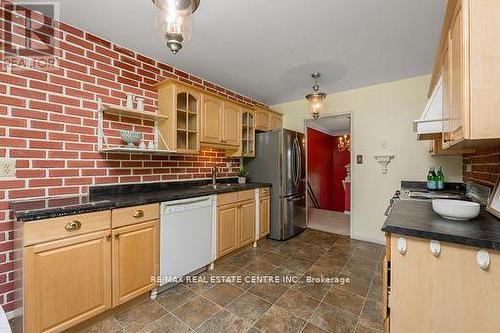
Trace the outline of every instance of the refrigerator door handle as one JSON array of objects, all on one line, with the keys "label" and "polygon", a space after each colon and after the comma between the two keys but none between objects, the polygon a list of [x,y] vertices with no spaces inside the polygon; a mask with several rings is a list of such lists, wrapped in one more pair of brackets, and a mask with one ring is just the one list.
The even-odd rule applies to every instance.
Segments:
[{"label": "refrigerator door handle", "polygon": [[297,141],[297,150],[298,164],[297,181],[297,186],[298,186],[302,177],[301,178],[302,169],[301,171],[302,163],[302,153],[299,141],[298,142],[298,138]]},{"label": "refrigerator door handle", "polygon": [[293,183],[296,187],[297,185],[297,155],[296,142],[296,138],[293,139],[291,151],[292,151],[292,158],[291,162],[292,168],[292,177]]},{"label": "refrigerator door handle", "polygon": [[296,201],[300,201],[304,199],[305,197],[305,196],[303,193],[302,195],[295,197],[291,198],[287,198],[287,201],[295,202]]},{"label": "refrigerator door handle", "polygon": [[300,163],[301,163],[300,149],[299,145],[298,140],[296,137],[294,142],[295,150],[295,161],[296,165],[295,172],[296,172],[295,179],[295,185],[298,186],[299,186],[300,181],[301,169]]}]

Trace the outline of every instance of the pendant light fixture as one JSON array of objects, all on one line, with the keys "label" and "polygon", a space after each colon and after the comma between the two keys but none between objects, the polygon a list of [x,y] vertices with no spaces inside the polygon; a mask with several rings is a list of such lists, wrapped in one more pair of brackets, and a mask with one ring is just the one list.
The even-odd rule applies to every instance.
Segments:
[{"label": "pendant light fixture", "polygon": [[307,95],[306,98],[309,102],[309,112],[315,120],[319,118],[320,114],[323,112],[325,107],[324,102],[328,94],[319,91],[320,86],[319,85],[319,78],[321,77],[321,73],[317,72],[310,74],[314,81],[313,89],[313,93]]},{"label": "pendant light fixture", "polygon": [[155,5],[157,10],[156,15],[156,28],[164,39],[167,46],[172,52],[174,55],[182,49],[184,43],[190,40],[192,30],[191,21],[191,17],[198,7],[201,0],[152,0]]}]

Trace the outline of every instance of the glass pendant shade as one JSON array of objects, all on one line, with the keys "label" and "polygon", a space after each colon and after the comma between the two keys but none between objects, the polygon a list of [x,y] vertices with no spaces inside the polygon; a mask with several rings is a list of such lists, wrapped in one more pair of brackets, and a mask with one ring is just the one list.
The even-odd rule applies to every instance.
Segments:
[{"label": "glass pendant shade", "polygon": [[316,72],[311,74],[311,76],[315,82],[313,86],[313,93],[307,95],[306,98],[309,103],[309,112],[315,120],[319,118],[320,114],[324,113],[325,107],[325,101],[327,94],[319,91],[320,86],[319,85],[319,78],[321,77],[321,73]]},{"label": "glass pendant shade", "polygon": [[309,112],[315,120],[316,119],[318,118],[320,114],[324,113],[325,108],[324,101],[326,97],[326,94],[322,93],[314,93],[306,96],[306,97],[309,102]]},{"label": "glass pendant shade", "polygon": [[184,43],[190,40],[192,32],[192,14],[197,8],[199,4],[199,0],[153,0],[157,8],[156,17],[156,28],[163,38],[169,49],[175,54],[182,49]]}]

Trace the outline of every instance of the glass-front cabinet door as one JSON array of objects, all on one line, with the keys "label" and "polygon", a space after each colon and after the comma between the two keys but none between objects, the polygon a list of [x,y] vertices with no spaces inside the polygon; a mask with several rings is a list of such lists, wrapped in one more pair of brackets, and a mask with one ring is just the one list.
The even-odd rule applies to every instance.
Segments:
[{"label": "glass-front cabinet door", "polygon": [[245,109],[242,113],[242,131],[241,152],[242,156],[249,157],[255,157],[255,117],[253,112]]},{"label": "glass-front cabinet door", "polygon": [[177,152],[184,153],[199,153],[199,124],[200,94],[186,90],[187,91],[181,90],[176,94],[176,142]]}]

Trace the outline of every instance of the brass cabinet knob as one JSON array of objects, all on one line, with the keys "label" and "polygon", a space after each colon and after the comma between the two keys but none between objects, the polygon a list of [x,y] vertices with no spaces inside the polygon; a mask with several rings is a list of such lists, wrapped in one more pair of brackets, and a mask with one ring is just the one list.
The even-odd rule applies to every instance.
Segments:
[{"label": "brass cabinet knob", "polygon": [[446,143],[448,143],[452,141],[452,139],[448,137],[446,137],[442,140]]},{"label": "brass cabinet knob", "polygon": [[109,235],[106,236],[106,240],[108,241],[111,240],[112,237],[110,233]]},{"label": "brass cabinet knob", "polygon": [[121,234],[117,233],[114,235],[115,239],[117,239],[121,236],[119,235]]},{"label": "brass cabinet knob", "polygon": [[71,222],[70,222],[65,225],[65,230],[68,231],[75,231],[80,229],[82,225],[82,224],[79,220],[75,220]]},{"label": "brass cabinet knob", "polygon": [[140,218],[144,217],[144,211],[142,210],[136,210],[133,215],[134,218]]}]

